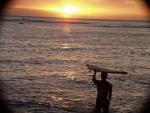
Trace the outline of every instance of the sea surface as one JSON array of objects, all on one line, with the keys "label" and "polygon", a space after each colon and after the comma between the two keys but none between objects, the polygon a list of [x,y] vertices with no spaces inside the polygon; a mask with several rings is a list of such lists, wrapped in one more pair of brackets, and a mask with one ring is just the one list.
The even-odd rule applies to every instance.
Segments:
[{"label": "sea surface", "polygon": [[[92,81],[92,76],[93,72],[89,72],[85,65],[88,64],[94,64],[101,67],[118,70],[123,70],[128,72],[128,75],[114,74],[109,74],[108,80],[113,86],[113,92],[110,107],[110,113],[134,113],[139,110],[143,106],[149,91],[150,83],[150,30],[148,22],[138,21],[121,21],[99,20],[87,20],[75,19],[71,20],[67,19],[43,18],[23,17],[5,17],[2,24],[1,22],[0,35],[0,72],[1,86],[3,86],[3,94],[10,107],[17,113],[89,113],[93,111],[95,105],[96,95],[96,88]],[[100,73],[97,73],[97,79],[100,79]]]}]

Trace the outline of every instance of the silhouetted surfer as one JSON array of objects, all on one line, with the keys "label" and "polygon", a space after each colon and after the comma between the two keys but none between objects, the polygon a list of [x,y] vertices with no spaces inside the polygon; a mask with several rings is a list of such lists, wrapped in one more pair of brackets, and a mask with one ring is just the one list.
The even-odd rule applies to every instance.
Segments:
[{"label": "silhouetted surfer", "polygon": [[97,113],[101,113],[102,109],[103,111],[103,113],[109,113],[109,106],[112,94],[112,86],[107,80],[106,82],[107,77],[107,73],[106,72],[102,72],[101,75],[101,79],[103,80],[96,80],[96,71],[94,71],[93,80],[94,83],[97,87],[97,96],[95,110],[94,112]]}]

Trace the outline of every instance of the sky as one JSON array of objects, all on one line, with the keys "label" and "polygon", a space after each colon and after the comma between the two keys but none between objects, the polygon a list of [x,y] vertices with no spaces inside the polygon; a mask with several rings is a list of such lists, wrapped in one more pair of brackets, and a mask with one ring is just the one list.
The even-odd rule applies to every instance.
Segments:
[{"label": "sky", "polygon": [[131,20],[144,20],[148,18],[148,12],[145,5],[142,1],[143,0],[13,0],[6,9],[5,14],[9,15],[22,16],[31,16],[46,17],[50,17],[69,18],[80,18],[99,19],[112,19]]}]

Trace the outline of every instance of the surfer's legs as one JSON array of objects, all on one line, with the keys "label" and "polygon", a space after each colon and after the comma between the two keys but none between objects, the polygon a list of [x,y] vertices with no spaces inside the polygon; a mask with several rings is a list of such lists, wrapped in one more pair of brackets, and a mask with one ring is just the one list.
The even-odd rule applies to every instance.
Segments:
[{"label": "surfer's legs", "polygon": [[94,113],[101,113],[102,103],[97,97],[96,104],[95,108]]},{"label": "surfer's legs", "polygon": [[102,107],[101,106],[97,108],[95,107],[94,113],[101,113],[101,109]]},{"label": "surfer's legs", "polygon": [[111,103],[107,100],[106,100],[103,105],[103,113],[109,113],[109,103]]}]

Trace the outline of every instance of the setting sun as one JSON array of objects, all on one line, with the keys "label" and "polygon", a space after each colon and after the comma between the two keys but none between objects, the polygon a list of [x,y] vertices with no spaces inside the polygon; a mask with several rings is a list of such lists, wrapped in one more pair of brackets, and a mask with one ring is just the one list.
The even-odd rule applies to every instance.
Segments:
[{"label": "setting sun", "polygon": [[80,13],[82,13],[82,9],[76,6],[73,6],[70,5],[66,6],[57,8],[53,8],[53,12],[54,10],[57,14],[58,13],[64,17],[68,17],[76,15]]},{"label": "setting sun", "polygon": [[64,13],[65,14],[73,14],[79,12],[79,9],[73,6],[67,6],[63,8],[61,8],[60,12]]}]

